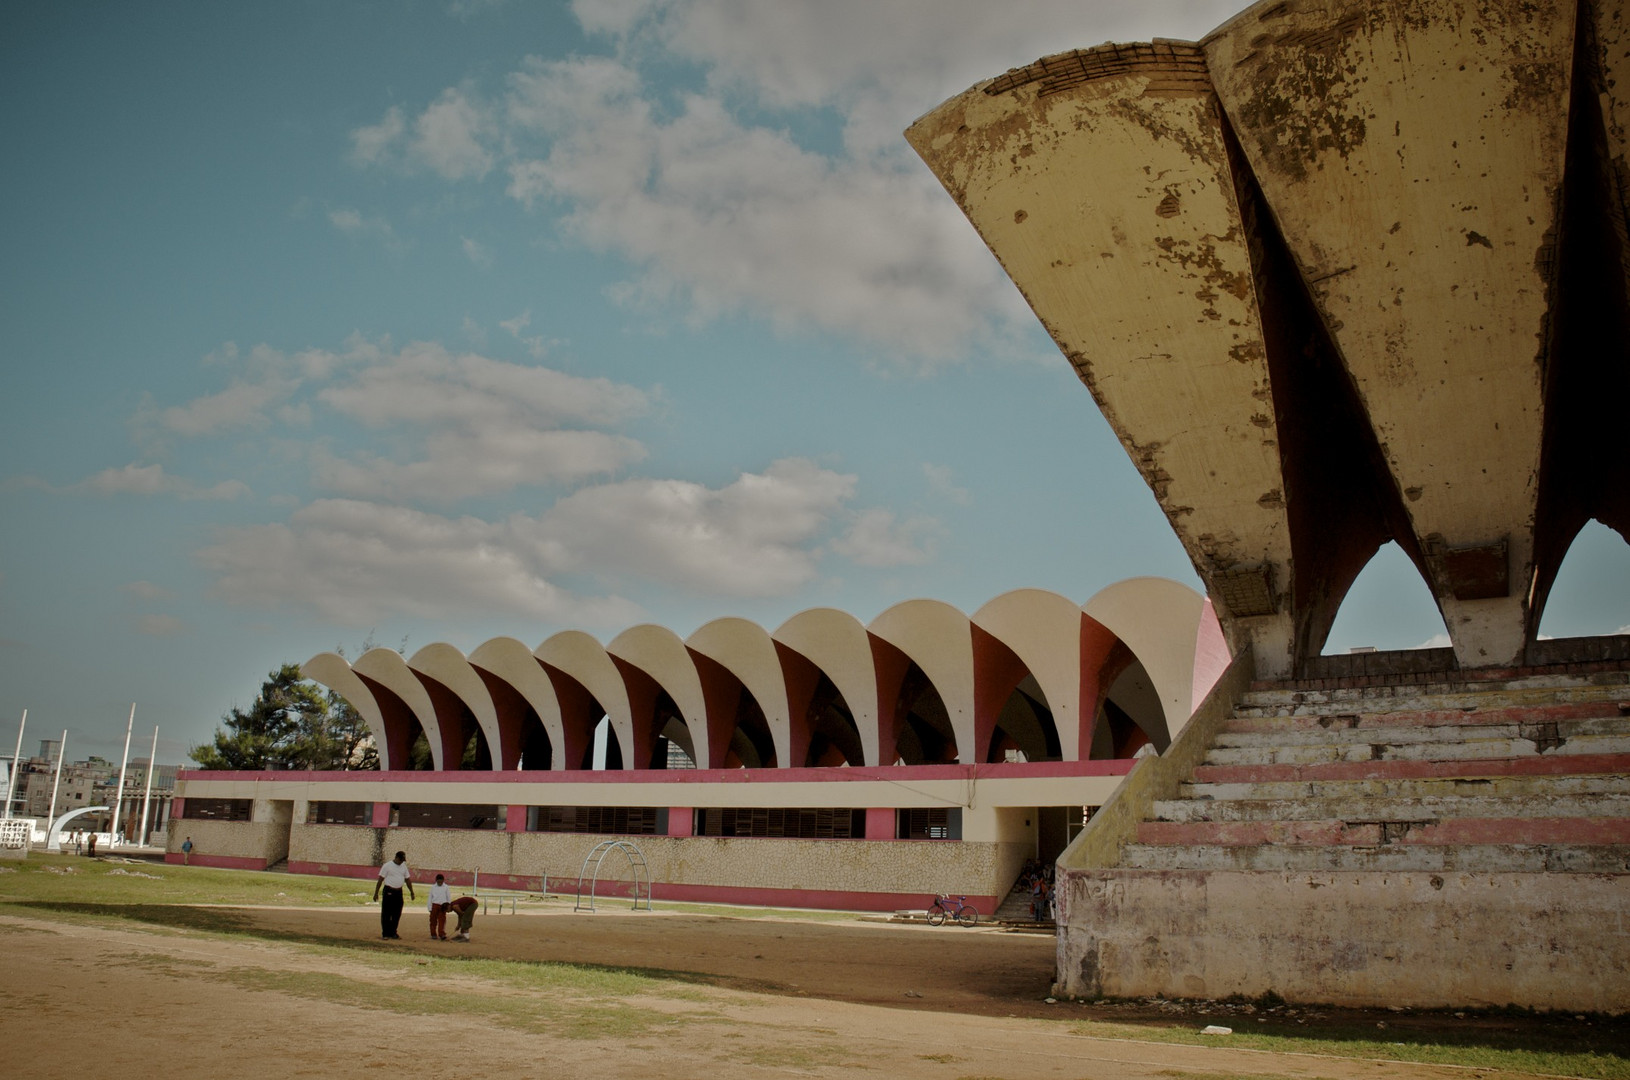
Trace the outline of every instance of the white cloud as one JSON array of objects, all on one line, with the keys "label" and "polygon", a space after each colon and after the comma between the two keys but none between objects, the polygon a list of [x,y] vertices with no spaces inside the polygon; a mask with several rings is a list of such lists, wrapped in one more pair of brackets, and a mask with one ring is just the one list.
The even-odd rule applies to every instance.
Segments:
[{"label": "white cloud", "polygon": [[389,221],[382,216],[366,216],[354,208],[340,208],[329,212],[329,221],[341,233],[356,238],[369,238],[377,240],[392,248],[400,248],[404,245]]},{"label": "white cloud", "polygon": [[473,264],[484,269],[490,268],[493,262],[490,248],[469,237],[462,237],[461,242],[462,249],[467,259]]},{"label": "white cloud", "polygon": [[375,164],[387,160],[407,129],[401,109],[393,105],[378,124],[359,128],[351,133],[353,160],[360,164]]},{"label": "white cloud", "polygon": [[186,500],[231,500],[250,493],[248,486],[237,480],[223,481],[209,487],[202,487],[186,479],[166,474],[161,464],[139,465],[133,463],[122,467],[106,469],[74,486],[74,490],[106,495],[123,494],[150,496],[171,496]]},{"label": "white cloud", "polygon": [[188,438],[216,435],[228,431],[261,429],[270,422],[273,409],[287,400],[299,386],[296,380],[274,378],[263,382],[239,382],[220,392],[201,396],[183,405],[165,408],[157,414],[157,422],[166,432]]},{"label": "white cloud", "polygon": [[547,197],[566,206],[561,227],[593,250],[619,253],[641,269],[622,296],[637,303],[683,298],[700,321],[738,312],[757,313],[784,331],[812,327],[884,346],[893,357],[931,364],[1013,337],[1034,322],[988,252],[928,174],[899,157],[883,161],[831,158],[800,148],[786,132],[742,125],[716,99],[693,95],[671,119],[658,120],[634,73],[602,59],[532,63],[511,77],[509,116],[517,126],[553,138],[548,155],[511,164],[509,193],[530,206]]},{"label": "white cloud", "polygon": [[730,595],[781,595],[806,583],[816,575],[816,540],[855,489],[856,477],[824,470],[803,459],[783,459],[759,474],[745,474],[720,490],[681,480],[634,480],[587,488],[558,501],[539,521],[538,541],[562,569],[645,578],[700,591]]},{"label": "white cloud", "polygon": [[401,463],[365,454],[342,460],[320,450],[313,455],[313,481],[322,489],[366,498],[443,500],[503,493],[518,487],[577,481],[614,472],[645,458],[645,448],[633,438],[594,431],[538,430],[518,425],[496,428],[439,432],[427,438],[423,460]]},{"label": "white cloud", "polygon": [[887,567],[903,565],[920,565],[931,560],[935,552],[932,533],[939,524],[931,518],[916,517],[900,522],[891,511],[874,507],[858,514],[850,529],[832,543],[833,550],[859,565],[870,567]]},{"label": "white cloud", "polygon": [[460,88],[449,88],[414,121],[411,152],[415,159],[431,168],[445,179],[482,178],[493,166],[493,156],[484,144],[492,129],[492,122],[484,105]]},{"label": "white cloud", "polygon": [[973,500],[971,491],[956,484],[954,471],[950,467],[924,463],[922,467],[929,484],[930,491],[939,496],[959,505],[971,505]]},{"label": "white cloud", "polygon": [[[736,596],[782,595],[816,576],[821,541],[853,494],[856,478],[789,458],[716,489],[678,480],[633,480],[587,488],[560,500],[538,517],[515,515],[500,521],[445,516],[363,500],[325,499],[296,510],[286,523],[223,529],[198,558],[216,577],[216,592],[232,601],[254,605],[303,607],[344,625],[369,625],[398,614],[446,619],[462,615],[511,613],[551,621],[606,626],[637,621],[640,610],[617,593],[627,586],[654,583],[702,593]],[[585,596],[560,583],[570,578],[602,581],[608,595]]]}]

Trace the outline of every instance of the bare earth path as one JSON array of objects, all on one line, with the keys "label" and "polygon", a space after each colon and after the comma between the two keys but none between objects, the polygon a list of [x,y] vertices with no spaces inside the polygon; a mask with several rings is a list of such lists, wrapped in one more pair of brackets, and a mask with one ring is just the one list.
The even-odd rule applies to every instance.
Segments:
[{"label": "bare earth path", "polygon": [[[995,985],[1025,989],[1048,970],[1049,939],[975,932],[959,941],[922,928],[670,915],[528,915],[484,918],[470,946],[427,941],[379,942],[373,911],[256,909],[229,913],[289,939],[221,936],[159,926],[0,915],[0,1041],[10,1075],[82,1079],[117,1071],[181,1080],[249,1075],[271,1077],[414,1074],[446,1080],[516,1076],[731,1078],[779,1075],[901,1077],[910,1080],[1291,1077],[1367,1080],[1488,1077],[1483,1071],[1081,1037],[1069,1022],[1006,1015],[1014,1010],[1060,1019],[1059,1007],[1020,997],[1005,1013]],[[708,979],[617,994],[596,990],[538,992],[454,958],[469,955],[621,965],[706,973]],[[354,944],[346,951],[307,948],[300,939]],[[989,978],[981,988],[966,978],[975,968]],[[403,931],[424,932],[411,911]]]}]

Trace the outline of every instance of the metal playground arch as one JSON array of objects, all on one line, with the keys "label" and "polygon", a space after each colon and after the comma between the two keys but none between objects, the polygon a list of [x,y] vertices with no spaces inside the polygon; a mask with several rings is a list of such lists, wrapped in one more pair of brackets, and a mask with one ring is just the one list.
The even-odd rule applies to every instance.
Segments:
[{"label": "metal playground arch", "polygon": [[[594,912],[597,887],[601,867],[606,857],[619,849],[628,859],[632,882],[633,910],[650,910],[651,889],[648,865],[642,852],[635,844],[626,840],[607,840],[599,843],[586,855],[578,876],[577,889],[577,902],[573,910]],[[589,879],[589,892],[586,904],[584,901],[584,879]],[[641,889],[642,876],[644,883],[644,894],[642,902]],[[593,866],[592,876],[589,871],[591,862]]]}]

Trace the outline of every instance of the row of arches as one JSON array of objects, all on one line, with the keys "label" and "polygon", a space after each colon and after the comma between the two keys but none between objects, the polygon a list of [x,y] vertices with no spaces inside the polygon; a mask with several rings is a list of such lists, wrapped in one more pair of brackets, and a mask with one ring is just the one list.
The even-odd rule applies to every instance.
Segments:
[{"label": "row of arches", "polygon": [[[563,630],[532,649],[512,637],[493,638],[466,655],[447,643],[430,644],[407,658],[390,649],[374,648],[351,662],[335,652],[317,654],[302,666],[303,674],[343,695],[369,723],[385,770],[764,768],[1083,760],[1129,756],[1147,742],[1162,750],[1228,661],[1220,629],[1204,597],[1165,578],[1136,578],[1104,588],[1083,606],[1045,590],[1015,590],[992,599],[970,617],[946,602],[913,599],[887,609],[868,625],[831,607],[801,611],[771,633],[748,619],[726,617],[707,623],[686,638],[652,623],[629,628],[604,645],[583,631]],[[605,733],[597,756],[596,731]]]}]

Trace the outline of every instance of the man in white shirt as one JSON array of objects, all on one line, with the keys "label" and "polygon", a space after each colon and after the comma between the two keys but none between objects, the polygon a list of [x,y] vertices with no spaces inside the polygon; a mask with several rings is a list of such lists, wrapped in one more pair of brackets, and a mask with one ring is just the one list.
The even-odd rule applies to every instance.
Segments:
[{"label": "man in white shirt", "polygon": [[382,939],[399,939],[398,928],[404,904],[402,892],[405,886],[409,898],[415,898],[410,870],[405,861],[405,852],[397,851],[392,861],[381,867],[376,883],[374,899],[379,901],[382,888],[384,897],[381,907]]},{"label": "man in white shirt", "polygon": [[428,903],[430,936],[432,940],[447,940],[446,927],[446,916],[452,899],[450,888],[445,882],[444,875],[438,874],[429,891]]}]

